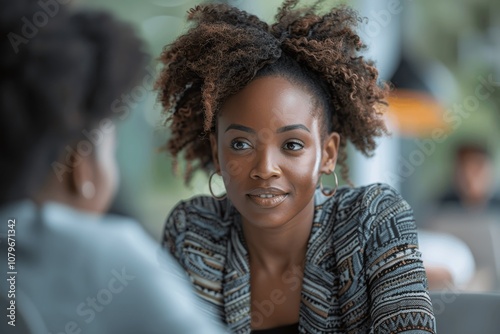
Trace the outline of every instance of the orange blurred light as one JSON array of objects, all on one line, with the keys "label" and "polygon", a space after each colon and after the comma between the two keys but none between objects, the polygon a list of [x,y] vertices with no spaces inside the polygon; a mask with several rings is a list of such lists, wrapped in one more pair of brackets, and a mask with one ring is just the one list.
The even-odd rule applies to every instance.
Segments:
[{"label": "orange blurred light", "polygon": [[425,93],[411,90],[401,89],[396,89],[389,94],[387,99],[389,106],[387,109],[388,115],[394,122],[400,135],[410,137],[430,137],[434,129],[441,129],[447,132],[451,130],[449,126],[443,119],[444,109],[442,105],[435,99],[431,96]]}]

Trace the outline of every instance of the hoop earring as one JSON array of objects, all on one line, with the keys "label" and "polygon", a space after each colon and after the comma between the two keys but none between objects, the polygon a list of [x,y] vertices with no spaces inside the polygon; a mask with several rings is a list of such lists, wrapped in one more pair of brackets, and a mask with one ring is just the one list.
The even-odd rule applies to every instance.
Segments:
[{"label": "hoop earring", "polygon": [[215,174],[217,174],[217,172],[214,172],[210,175],[208,183],[210,193],[213,198],[219,201],[220,201],[226,198],[227,197],[227,193],[221,196],[216,196],[213,191],[212,188],[212,184],[211,186],[212,179]]},{"label": "hoop earring", "polygon": [[334,187],[333,191],[327,192],[325,192],[323,186],[321,178],[320,179],[320,190],[322,194],[326,197],[331,197],[337,192],[338,184],[338,179],[336,174],[334,170],[333,172],[335,180],[335,189]]}]

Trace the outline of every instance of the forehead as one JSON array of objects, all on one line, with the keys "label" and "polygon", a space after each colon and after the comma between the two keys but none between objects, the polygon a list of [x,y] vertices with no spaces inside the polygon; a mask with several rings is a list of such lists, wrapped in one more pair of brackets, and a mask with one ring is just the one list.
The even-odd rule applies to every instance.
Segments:
[{"label": "forehead", "polygon": [[478,150],[470,149],[466,149],[458,153],[457,158],[460,162],[464,163],[469,162],[474,162],[476,163],[481,162],[481,163],[490,161],[489,160],[489,156],[484,152]]},{"label": "forehead", "polygon": [[218,121],[219,125],[224,125],[234,123],[242,124],[256,128],[275,128],[289,124],[295,124],[299,123],[311,127],[317,123],[317,119],[312,96],[308,91],[284,78],[275,76],[256,78],[242,90],[228,99],[222,106],[219,114]]}]

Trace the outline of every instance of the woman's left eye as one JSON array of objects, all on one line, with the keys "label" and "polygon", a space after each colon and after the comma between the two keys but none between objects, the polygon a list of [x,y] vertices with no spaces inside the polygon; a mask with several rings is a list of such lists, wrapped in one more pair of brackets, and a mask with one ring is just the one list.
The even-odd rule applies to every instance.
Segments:
[{"label": "woman's left eye", "polygon": [[248,149],[250,148],[250,146],[247,142],[240,140],[233,140],[231,143],[231,148],[234,150],[238,150],[236,151]]},{"label": "woman's left eye", "polygon": [[284,149],[292,151],[296,151],[300,150],[304,148],[304,145],[298,142],[287,142],[283,147]]}]

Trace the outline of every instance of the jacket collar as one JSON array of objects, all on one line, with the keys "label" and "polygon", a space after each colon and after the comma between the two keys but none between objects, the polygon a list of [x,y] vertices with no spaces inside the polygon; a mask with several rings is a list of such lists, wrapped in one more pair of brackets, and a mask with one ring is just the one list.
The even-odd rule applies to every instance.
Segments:
[{"label": "jacket collar", "polygon": [[[315,193],[315,206],[313,222],[306,254],[306,263],[303,273],[299,322],[300,327],[305,327],[306,319],[316,319],[315,326],[319,317],[327,319],[334,288],[334,277],[327,263],[333,259],[333,247],[330,239],[333,234],[329,231],[329,222],[324,220],[324,204],[328,199],[318,189]],[[224,302],[225,320],[231,332],[238,333],[249,333],[251,323],[250,304],[251,300],[250,291],[250,269],[248,252],[243,233],[240,214],[232,207],[232,216],[234,220],[229,233],[229,241],[227,247],[226,264],[224,270],[222,288]],[[290,277],[290,281],[299,277],[300,269],[295,277]]]}]

